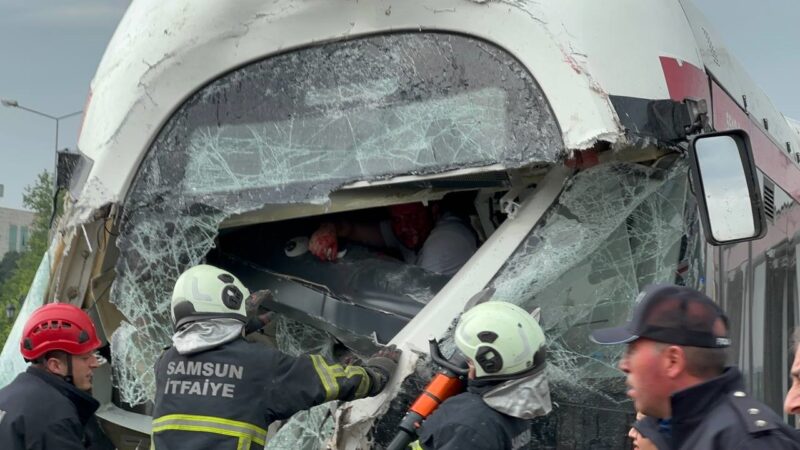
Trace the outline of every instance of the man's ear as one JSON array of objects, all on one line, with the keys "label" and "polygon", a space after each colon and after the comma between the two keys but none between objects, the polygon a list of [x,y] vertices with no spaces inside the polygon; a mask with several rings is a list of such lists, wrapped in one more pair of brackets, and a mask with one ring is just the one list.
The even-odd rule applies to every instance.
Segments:
[{"label": "man's ear", "polygon": [[662,355],[665,368],[665,372],[668,377],[672,379],[678,378],[682,374],[685,372],[686,362],[686,356],[684,350],[680,346],[674,345],[670,345],[663,350]]},{"label": "man's ear", "polygon": [[50,357],[45,360],[45,368],[51,373],[63,376],[67,375],[66,363],[60,359],[56,357]]}]

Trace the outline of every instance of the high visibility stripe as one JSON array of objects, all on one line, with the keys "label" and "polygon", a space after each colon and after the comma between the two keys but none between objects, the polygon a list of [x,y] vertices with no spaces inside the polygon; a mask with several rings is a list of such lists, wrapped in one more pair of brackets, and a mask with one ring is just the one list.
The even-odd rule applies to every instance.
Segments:
[{"label": "high visibility stripe", "polygon": [[360,375],[361,379],[354,395],[358,398],[364,397],[368,392],[370,388],[370,379],[366,371],[363,367],[355,366],[349,366],[345,369],[340,364],[329,365],[321,355],[310,355],[312,362],[325,390],[326,395],[325,399],[328,401],[338,398],[340,387],[338,381],[339,378],[345,378],[349,379]]},{"label": "high visibility stripe", "polygon": [[418,440],[410,444],[408,447],[411,450],[424,450],[421,446]]},{"label": "high visibility stripe", "polygon": [[335,379],[336,377],[331,366],[328,365],[322,356],[318,355],[310,355],[314,367],[322,383],[325,390],[325,401],[329,401],[338,398],[339,388],[338,384]]},{"label": "high visibility stripe", "polygon": [[355,366],[350,366],[346,368],[345,373],[348,379],[354,376],[361,376],[361,380],[355,394],[356,398],[361,398],[365,396],[369,392],[370,386],[370,378],[365,369],[361,367]]},{"label": "high visibility stripe", "polygon": [[255,425],[234,420],[210,416],[191,415],[183,414],[172,414],[160,417],[153,420],[153,433],[169,430],[204,432],[224,435],[239,438],[237,449],[245,449],[249,450],[250,443],[254,442],[263,446],[266,442],[267,435],[267,431]]},{"label": "high visibility stripe", "polygon": [[266,430],[258,426],[245,422],[213,416],[209,416],[186,414],[169,414],[157,418],[153,420],[154,425],[169,421],[177,420],[211,422],[217,424],[228,425],[232,427],[240,427],[266,436],[267,432]]}]

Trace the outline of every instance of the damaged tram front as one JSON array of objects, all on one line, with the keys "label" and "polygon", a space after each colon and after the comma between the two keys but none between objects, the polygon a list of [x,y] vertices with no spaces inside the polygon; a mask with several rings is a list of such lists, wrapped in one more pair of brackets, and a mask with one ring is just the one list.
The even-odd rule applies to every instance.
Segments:
[{"label": "damaged tram front", "polygon": [[[798,222],[790,219],[800,214],[800,139],[725,51],[688,1],[555,3],[448,0],[333,2],[321,0],[203,4],[138,0],[131,5],[112,40],[95,77],[79,144],[82,156],[72,174],[68,205],[9,342],[15,343],[27,314],[46,301],[68,302],[88,308],[102,328],[111,365],[97,372],[94,395],[104,404],[98,415],[119,449],[147,445],[154,388],[153,362],[170,341],[169,292],[180,272],[202,261],[230,269],[252,290],[271,289],[276,320],[257,339],[290,354],[315,352],[339,360],[367,355],[389,342],[404,349],[400,370],[382,395],[346,404],[327,403],[271,427],[267,448],[382,448],[392,439],[404,411],[435,370],[427,354],[427,338],[436,337],[452,352],[449,331],[470,297],[489,286],[496,296],[530,310],[539,306],[547,340],[553,413],[536,421],[531,431],[531,448],[621,448],[633,414],[617,364],[622,350],[597,346],[586,338],[592,330],[625,322],[639,288],[653,282],[672,282],[702,289],[717,297],[730,292],[732,273],[752,280],[751,258],[735,259],[744,249],[781,250],[783,306],[768,305],[756,300],[759,285],[733,307],[736,358],[756,393],[774,404],[768,386],[785,384],[786,358],[765,362],[766,321],[787,310],[780,334],[796,325]],[[321,261],[307,251],[308,238],[322,223],[340,220],[385,221],[389,206],[416,202],[441,205],[469,227],[478,250],[453,276],[431,272],[390,253],[356,242],[342,241],[336,262]],[[25,365],[7,344],[2,356],[3,377],[9,379]],[[743,94],[752,102],[747,112],[740,103]],[[236,365],[218,369],[236,377]]]}]

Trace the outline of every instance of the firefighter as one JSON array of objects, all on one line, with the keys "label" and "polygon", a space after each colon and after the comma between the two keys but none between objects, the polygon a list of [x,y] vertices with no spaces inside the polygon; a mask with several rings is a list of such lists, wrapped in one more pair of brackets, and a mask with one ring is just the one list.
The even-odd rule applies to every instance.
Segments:
[{"label": "firefighter", "polygon": [[295,358],[263,345],[244,341],[243,335],[246,319],[245,305],[249,292],[239,280],[227,271],[208,265],[198,265],[187,270],[176,281],[171,302],[171,316],[176,331],[172,338],[173,346],[164,352],[155,366],[156,388],[152,433],[154,448],[158,450],[185,449],[262,449],[266,443],[268,426],[272,421],[287,419],[297,412],[331,400],[351,400],[375,395],[381,391],[395,370],[398,352],[390,348],[378,353],[367,361],[365,367],[331,364],[319,355],[305,355]]},{"label": "firefighter", "polygon": [[482,450],[499,450],[528,448],[531,438],[531,419],[548,414],[551,410],[549,386],[544,376],[545,358],[545,336],[536,319],[520,307],[503,301],[490,301],[473,307],[462,315],[454,332],[454,340],[457,347],[467,358],[470,370],[467,391],[447,399],[422,424],[418,434],[420,440],[411,446],[416,449],[437,450],[471,449]]},{"label": "firefighter", "polygon": [[88,392],[92,386],[92,372],[99,366],[98,357],[95,352],[101,345],[94,324],[88,315],[78,307],[69,304],[53,303],[41,307],[34,312],[25,324],[20,342],[20,350],[25,361],[31,363],[27,370],[19,375],[7,386],[0,390],[0,441],[4,450],[74,450],[92,448],[109,448],[111,444],[104,435],[95,433],[98,429],[94,414],[100,405]]}]

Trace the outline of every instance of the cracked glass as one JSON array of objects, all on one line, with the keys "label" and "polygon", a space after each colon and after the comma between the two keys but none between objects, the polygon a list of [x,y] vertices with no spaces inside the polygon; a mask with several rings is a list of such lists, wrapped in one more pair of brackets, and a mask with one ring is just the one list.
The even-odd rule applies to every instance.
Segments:
[{"label": "cracked glass", "polygon": [[[181,271],[200,262],[214,246],[221,222],[232,215],[297,203],[326,203],[332,190],[356,181],[385,179],[400,175],[425,175],[460,168],[501,164],[510,168],[558,161],[564,154],[560,131],[539,87],[519,62],[490,44],[468,37],[436,33],[404,33],[331,43],[283,54],[243,67],[207,85],[186,101],[163,127],[142,164],[123,207],[117,244],[120,252],[111,299],[126,319],[111,337],[115,382],[122,404],[143,404],[153,399],[152,365],[172,335],[168,309],[171,287]],[[284,321],[277,340],[283,349],[317,350],[313,334],[307,341],[297,326]]]},{"label": "cracked glass", "polygon": [[628,319],[637,293],[647,284],[665,282],[702,288],[703,248],[693,195],[689,192],[686,164],[680,159],[669,168],[660,169],[629,163],[616,163],[595,167],[575,176],[541,223],[532,231],[491,283],[498,298],[518,304],[528,310],[541,306],[541,320],[548,342],[548,372],[555,410],[549,416],[537,419],[534,429],[534,444],[550,448],[623,448],[626,444],[625,432],[633,419],[633,408],[626,396],[623,373],[616,368],[625,346],[600,346],[587,339],[593,329],[620,325]]},{"label": "cracked glass", "polygon": [[[650,167],[634,163],[608,163],[578,173],[570,179],[559,197],[495,276],[488,286],[496,289],[494,298],[515,303],[530,311],[541,306],[541,322],[547,338],[548,352],[547,376],[550,384],[554,412],[533,420],[531,448],[588,448],[603,449],[628,448],[626,433],[634,419],[633,406],[626,396],[623,373],[616,368],[625,346],[599,346],[587,339],[593,329],[619,325],[628,319],[635,298],[641,288],[650,283],[669,282],[702,289],[704,264],[703,243],[693,195],[690,191],[685,161],[669,156]],[[422,363],[415,373],[404,381],[401,391],[385,416],[377,421],[371,432],[379,445],[387,445],[393,436],[395,426],[431,376],[432,365]],[[454,322],[442,340],[443,354],[452,353]]]}]

